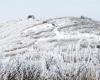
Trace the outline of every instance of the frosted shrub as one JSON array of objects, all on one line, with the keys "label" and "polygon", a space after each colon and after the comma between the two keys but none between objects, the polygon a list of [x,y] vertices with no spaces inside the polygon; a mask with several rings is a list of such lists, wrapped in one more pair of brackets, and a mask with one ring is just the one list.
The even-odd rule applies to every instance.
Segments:
[{"label": "frosted shrub", "polygon": [[94,42],[91,42],[89,46],[91,47],[89,48],[96,48],[96,44],[98,43]]},{"label": "frosted shrub", "polygon": [[84,39],[82,39],[81,41],[80,39],[79,45],[80,49],[84,48],[88,48],[89,44],[88,40]]},{"label": "frosted shrub", "polygon": [[[95,66],[93,61],[96,60],[96,62],[98,62],[98,58],[93,55],[92,55],[90,50],[85,51],[85,54],[83,50],[78,51],[74,51],[69,48],[68,48],[66,52],[62,52],[62,47],[57,48],[51,51],[47,51],[37,50],[37,52],[28,51],[28,52],[22,55],[18,55],[9,59],[10,60],[6,62],[8,63],[4,65],[1,65],[5,63],[1,62],[0,65],[1,63],[0,70],[0,80],[96,80],[96,66],[100,65],[99,64],[95,64]],[[95,53],[98,54],[100,53]],[[87,57],[87,61],[86,59]]]},{"label": "frosted shrub", "polygon": [[[58,45],[55,47],[49,47],[46,49],[42,49],[37,47],[39,46],[34,45],[31,50],[27,50],[24,54],[19,54],[12,57],[8,57],[1,59],[0,60],[0,80],[99,80],[100,72],[99,73],[100,59],[100,53],[99,49],[95,50],[93,49],[96,45],[95,40],[93,41],[91,41],[87,39],[82,39],[77,43],[68,43],[60,45]],[[77,49],[77,48],[81,48],[82,49]]]}]

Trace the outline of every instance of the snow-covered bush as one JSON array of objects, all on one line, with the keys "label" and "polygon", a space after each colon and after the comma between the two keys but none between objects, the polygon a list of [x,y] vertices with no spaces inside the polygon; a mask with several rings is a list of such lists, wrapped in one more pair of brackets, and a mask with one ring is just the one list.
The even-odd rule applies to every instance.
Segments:
[{"label": "snow-covered bush", "polygon": [[[81,50],[77,51],[74,51],[69,48],[68,48],[66,52],[63,52],[61,47],[58,48],[51,50],[53,51],[48,51],[36,50],[35,52],[33,51],[29,51],[22,55],[18,55],[14,57],[9,58],[6,62],[3,62],[3,60],[0,60],[0,80],[97,80],[97,79],[100,75],[99,76],[95,75],[100,72],[97,71],[99,64],[99,59],[95,56],[99,54],[100,53],[96,53],[93,56],[94,52],[93,51],[92,53],[90,49],[87,49],[87,51]],[[97,62],[92,62],[95,61]],[[86,46],[85,48],[87,48]]]},{"label": "snow-covered bush", "polygon": [[79,43],[79,45],[80,49],[84,48],[88,48],[89,44],[88,40],[84,39],[81,39]]}]

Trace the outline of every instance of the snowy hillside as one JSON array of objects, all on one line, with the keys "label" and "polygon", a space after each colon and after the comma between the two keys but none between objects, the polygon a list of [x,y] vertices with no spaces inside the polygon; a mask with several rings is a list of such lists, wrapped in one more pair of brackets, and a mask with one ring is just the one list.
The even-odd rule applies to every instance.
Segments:
[{"label": "snowy hillside", "polygon": [[23,20],[23,19],[8,21],[4,22],[0,22],[0,80],[100,80],[100,22],[87,18],[69,17],[62,17],[60,18],[49,19],[42,21],[44,20],[35,20],[37,19],[31,20],[27,20],[29,19]]}]

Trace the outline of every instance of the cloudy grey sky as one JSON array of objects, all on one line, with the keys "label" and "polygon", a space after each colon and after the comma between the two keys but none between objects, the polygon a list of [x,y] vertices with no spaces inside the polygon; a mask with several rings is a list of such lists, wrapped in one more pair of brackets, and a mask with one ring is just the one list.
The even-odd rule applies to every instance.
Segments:
[{"label": "cloudy grey sky", "polygon": [[0,20],[3,19],[14,19],[18,18],[25,17],[30,14],[34,14],[37,18],[48,18],[53,17],[68,16],[79,16],[83,15],[97,20],[100,20],[100,0],[0,0]]}]

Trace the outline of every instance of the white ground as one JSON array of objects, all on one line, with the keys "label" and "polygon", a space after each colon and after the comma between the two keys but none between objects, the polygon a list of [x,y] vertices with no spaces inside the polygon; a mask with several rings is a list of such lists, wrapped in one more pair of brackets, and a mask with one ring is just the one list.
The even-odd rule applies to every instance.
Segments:
[{"label": "white ground", "polygon": [[89,18],[83,19],[75,17],[64,17],[62,18],[57,18],[45,20],[46,21],[40,20],[21,20],[23,19],[8,21],[4,22],[0,22],[0,80],[100,80],[100,30],[100,23],[96,21],[88,19]]}]

